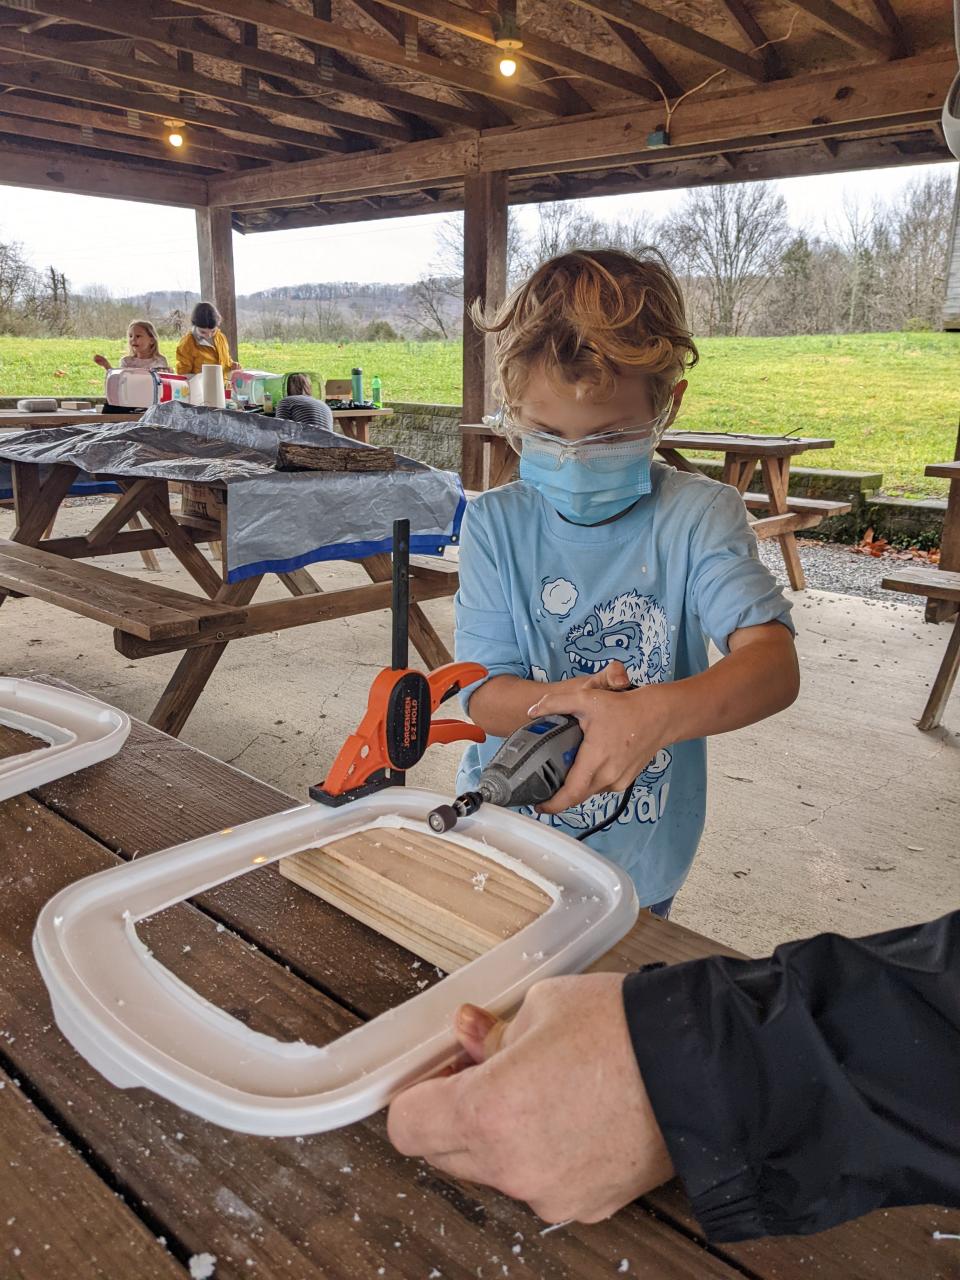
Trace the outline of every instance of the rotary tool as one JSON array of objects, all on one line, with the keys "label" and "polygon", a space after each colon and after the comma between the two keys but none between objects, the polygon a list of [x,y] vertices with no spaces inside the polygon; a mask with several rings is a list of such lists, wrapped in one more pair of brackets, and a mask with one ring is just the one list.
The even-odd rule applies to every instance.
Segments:
[{"label": "rotary tool", "polygon": [[428,822],[432,830],[440,834],[450,831],[460,819],[475,813],[483,802],[509,807],[543,804],[561,789],[583,739],[583,732],[578,720],[568,714],[550,714],[533,721],[517,730],[507,738],[481,774],[477,789],[460,795],[450,805],[441,805],[429,814]]}]

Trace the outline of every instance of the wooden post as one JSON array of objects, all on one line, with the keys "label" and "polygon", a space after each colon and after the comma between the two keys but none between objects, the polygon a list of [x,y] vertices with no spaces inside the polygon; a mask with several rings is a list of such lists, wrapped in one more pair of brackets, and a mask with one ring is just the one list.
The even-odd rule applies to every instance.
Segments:
[{"label": "wooden post", "polygon": [[[952,480],[950,484],[940,546],[939,568],[950,571],[960,571],[960,480]],[[951,620],[960,610],[960,606],[956,602],[927,598],[925,610],[925,622],[936,623]],[[960,427],[958,429],[954,458],[960,462]]]},{"label": "wooden post", "polygon": [[215,303],[222,316],[221,328],[227,339],[232,357],[237,359],[237,315],[232,240],[232,211],[225,207],[202,207],[196,209],[196,215],[201,297]]},{"label": "wooden post", "polygon": [[[488,312],[497,307],[505,297],[507,226],[506,173],[500,171],[465,177],[464,184],[464,291],[463,354],[463,422],[478,423],[485,413],[493,411],[494,339],[478,331],[471,320],[470,309],[477,299]],[[462,472],[475,487],[478,470],[477,458],[472,454],[482,455],[482,443],[467,436],[463,444]]]}]

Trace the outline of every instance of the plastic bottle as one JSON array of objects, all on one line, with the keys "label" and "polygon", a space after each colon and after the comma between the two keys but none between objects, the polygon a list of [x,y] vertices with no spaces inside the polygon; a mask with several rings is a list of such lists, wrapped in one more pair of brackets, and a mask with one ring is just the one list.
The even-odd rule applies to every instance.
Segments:
[{"label": "plastic bottle", "polygon": [[356,367],[352,369],[352,398],[355,404],[363,404],[363,373],[362,368]]},{"label": "plastic bottle", "polygon": [[371,398],[373,403],[376,408],[383,408],[382,387],[380,376],[375,374],[372,379],[371,388]]}]

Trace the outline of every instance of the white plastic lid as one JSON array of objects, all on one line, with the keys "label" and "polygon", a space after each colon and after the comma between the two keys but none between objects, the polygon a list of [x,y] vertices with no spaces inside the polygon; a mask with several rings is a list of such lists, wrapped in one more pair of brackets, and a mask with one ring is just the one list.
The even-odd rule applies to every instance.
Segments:
[{"label": "white plastic lid", "polygon": [[130,719],[125,713],[85,695],[25,679],[0,676],[0,724],[25,732],[40,740],[43,745],[0,760],[0,800],[4,800],[109,758],[119,750],[130,732]]},{"label": "white plastic lid", "polygon": [[110,1081],[121,1087],[143,1086],[207,1120],[244,1132],[283,1137],[324,1131],[362,1119],[387,1104],[398,1090],[438,1070],[458,1050],[452,1024],[456,1007],[469,1000],[501,1014],[516,1006],[534,981],[588,967],[632,927],[639,909],[632,881],[619,869],[555,830],[506,810],[486,806],[448,837],[536,882],[553,900],[551,907],[512,937],[394,1010],[388,1011],[326,1046],[284,1042],[255,1031],[198,995],[156,960],[137,935],[137,921],[280,858],[379,825],[429,832],[425,818],[444,797],[417,790],[393,788],[338,809],[311,804],[208,836],[101,872],[61,890],[41,911],[34,935],[34,954],[48,988],[58,1026],[75,1048]]}]

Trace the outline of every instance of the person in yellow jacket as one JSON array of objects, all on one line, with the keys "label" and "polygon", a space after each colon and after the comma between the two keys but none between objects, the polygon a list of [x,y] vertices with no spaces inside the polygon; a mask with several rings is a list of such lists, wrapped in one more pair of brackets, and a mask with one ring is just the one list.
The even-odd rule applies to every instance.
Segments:
[{"label": "person in yellow jacket", "polygon": [[179,342],[176,351],[176,370],[178,374],[197,375],[206,364],[220,364],[226,378],[230,371],[240,367],[231,357],[226,337],[219,328],[222,316],[211,302],[201,301],[194,307],[191,317],[191,329]]}]

